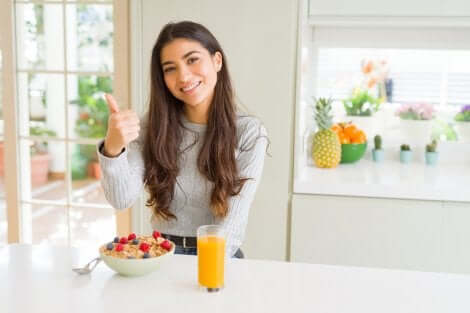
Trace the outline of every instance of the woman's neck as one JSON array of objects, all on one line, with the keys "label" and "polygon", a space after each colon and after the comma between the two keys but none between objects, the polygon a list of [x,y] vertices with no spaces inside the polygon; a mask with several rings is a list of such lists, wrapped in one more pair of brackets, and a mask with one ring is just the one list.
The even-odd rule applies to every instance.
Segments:
[{"label": "woman's neck", "polygon": [[200,124],[207,124],[208,118],[209,110],[208,106],[204,106],[200,104],[194,107],[185,104],[185,108],[184,112],[186,119],[190,122]]}]

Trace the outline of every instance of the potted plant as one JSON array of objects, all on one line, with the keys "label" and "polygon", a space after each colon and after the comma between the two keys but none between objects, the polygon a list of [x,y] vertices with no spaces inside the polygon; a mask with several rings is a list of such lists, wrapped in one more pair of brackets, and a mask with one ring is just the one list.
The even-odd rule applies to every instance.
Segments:
[{"label": "potted plant", "polygon": [[412,138],[419,142],[427,141],[430,139],[432,132],[432,121],[435,116],[435,110],[432,104],[426,103],[413,103],[411,104],[402,104],[395,113],[400,119],[400,129],[402,133],[402,138]]},{"label": "potted plant", "polygon": [[[49,164],[51,157],[47,149],[47,143],[43,142],[36,142],[38,141],[32,143],[30,151],[31,155],[31,183],[33,186],[44,185],[48,180]],[[35,136],[54,136],[57,134],[55,132],[43,126],[30,126],[30,135]]]},{"label": "potted plant", "polygon": [[388,66],[386,60],[380,60],[364,59],[361,63],[361,71],[363,75],[362,80],[358,86],[352,90],[351,96],[343,101],[344,109],[349,119],[360,128],[364,130],[368,134],[380,131],[381,122],[375,118],[371,118],[379,109],[381,103],[386,101],[386,95],[384,82],[388,72]]},{"label": "potted plant", "polygon": [[[79,81],[79,98],[70,103],[78,105],[79,116],[75,124],[75,130],[78,136],[85,138],[104,138],[106,134],[109,112],[106,102],[103,98],[103,93],[112,93],[110,77],[99,77],[95,78],[89,77],[82,77]],[[97,157],[95,145],[79,145],[75,159],[83,159],[83,162],[77,162],[73,172],[73,179],[82,178],[87,175],[96,179],[101,179],[101,171]]]},{"label": "potted plant", "polygon": [[406,164],[411,162],[412,156],[412,152],[410,146],[407,144],[402,144],[400,147],[400,162]]},{"label": "potted plant", "polygon": [[382,148],[382,138],[380,135],[376,135],[375,137],[374,135],[374,148],[372,151],[372,153],[373,161],[379,163],[383,161],[384,157],[384,152]]},{"label": "potted plant", "polygon": [[426,145],[425,152],[425,160],[427,165],[432,165],[432,166],[437,164],[439,154],[437,150],[437,140],[433,140],[431,143]]},{"label": "potted plant", "polygon": [[456,123],[455,125],[458,133],[459,139],[466,142],[470,142],[470,105],[464,105],[459,112],[455,115],[454,119]]}]

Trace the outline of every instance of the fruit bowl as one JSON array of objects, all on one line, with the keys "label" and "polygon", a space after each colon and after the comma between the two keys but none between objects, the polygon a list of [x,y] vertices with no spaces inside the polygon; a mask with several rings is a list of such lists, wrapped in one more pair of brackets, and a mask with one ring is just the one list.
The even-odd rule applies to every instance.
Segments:
[{"label": "fruit bowl", "polygon": [[363,142],[365,143],[358,143],[342,144],[341,147],[341,159],[340,163],[353,163],[361,159],[365,153],[367,146],[367,142]]},{"label": "fruit bowl", "polygon": [[126,259],[103,254],[105,253],[100,252],[100,257],[108,267],[121,275],[126,276],[140,276],[148,274],[158,269],[162,263],[166,262],[174,253],[175,247],[172,243],[172,249],[165,254],[157,257],[146,258],[144,259]]}]

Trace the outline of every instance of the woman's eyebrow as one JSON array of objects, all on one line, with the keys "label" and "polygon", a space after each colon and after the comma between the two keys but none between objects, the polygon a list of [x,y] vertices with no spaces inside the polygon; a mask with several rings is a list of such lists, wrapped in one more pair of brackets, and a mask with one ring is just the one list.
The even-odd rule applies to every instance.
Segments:
[{"label": "woman's eyebrow", "polygon": [[[182,59],[186,59],[187,58],[191,55],[195,53],[200,53],[200,51],[195,50],[191,50],[193,51],[190,51],[183,55]],[[171,64],[173,64],[175,63],[171,61],[167,61],[160,64],[163,66]]]}]

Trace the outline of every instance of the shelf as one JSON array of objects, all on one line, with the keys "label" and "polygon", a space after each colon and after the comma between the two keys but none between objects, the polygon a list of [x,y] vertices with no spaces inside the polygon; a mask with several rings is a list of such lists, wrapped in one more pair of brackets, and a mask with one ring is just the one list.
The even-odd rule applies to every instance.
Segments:
[{"label": "shelf", "polygon": [[470,194],[467,189],[470,175],[470,163],[451,164],[450,162],[442,162],[435,166],[427,166],[421,160],[417,160],[413,163],[407,164],[402,164],[390,156],[381,163],[376,163],[371,160],[369,150],[367,155],[361,160],[353,164],[340,164],[336,169],[322,169],[306,165],[298,168],[296,177],[294,179],[294,193],[303,194],[337,195],[383,198],[425,200],[470,202]]}]

